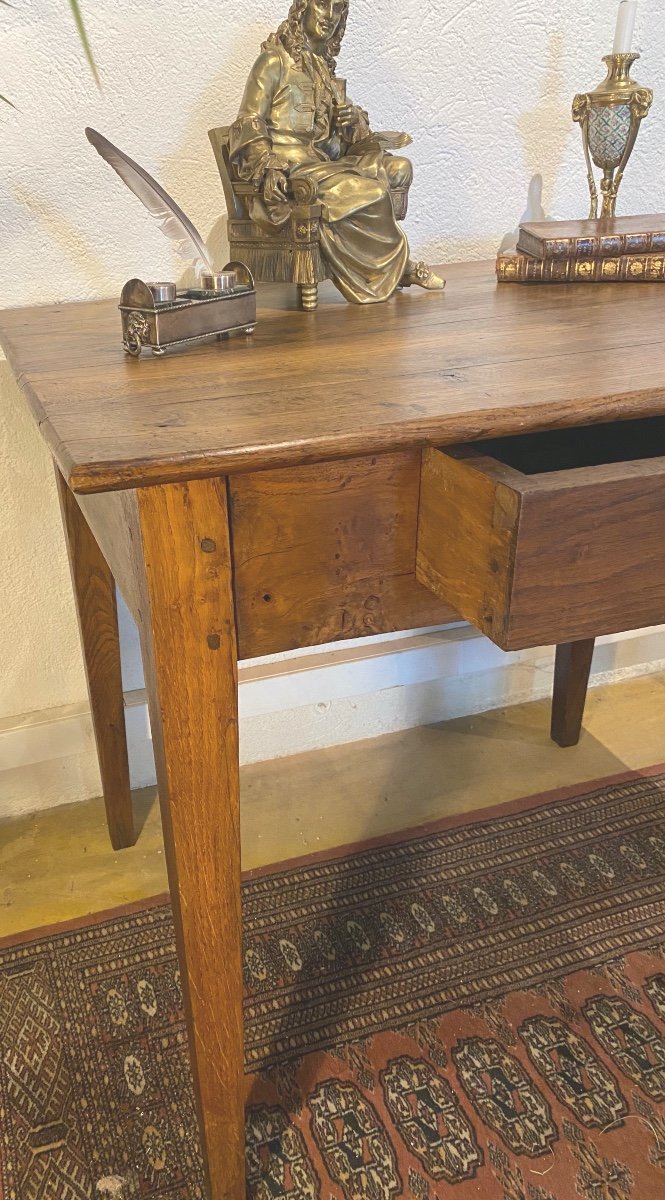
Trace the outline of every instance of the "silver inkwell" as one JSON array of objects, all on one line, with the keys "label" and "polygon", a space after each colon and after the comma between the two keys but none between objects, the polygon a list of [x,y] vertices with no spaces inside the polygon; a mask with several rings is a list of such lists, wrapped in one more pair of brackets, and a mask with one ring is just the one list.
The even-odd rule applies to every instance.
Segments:
[{"label": "silver inkwell", "polygon": [[248,267],[240,261],[229,262],[220,273],[215,270],[209,253],[198,231],[172,198],[149,173],[95,130],[87,127],[86,136],[96,150],[111,166],[157,221],[180,255],[193,265],[198,281],[197,285],[179,290],[173,282],[144,282],[137,278],[130,279],[123,288],[119,308],[121,313],[123,346],[127,354],[139,358],[144,347],[151,349],[154,355],[162,355],[167,348],[185,346],[213,338],[222,338],[234,332],[253,333],[256,322],[256,293],[253,277]]}]

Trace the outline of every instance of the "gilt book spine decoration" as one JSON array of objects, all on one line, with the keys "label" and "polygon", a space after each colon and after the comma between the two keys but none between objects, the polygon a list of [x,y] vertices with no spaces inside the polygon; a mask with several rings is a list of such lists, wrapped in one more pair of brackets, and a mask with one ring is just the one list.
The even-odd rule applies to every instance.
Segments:
[{"label": "gilt book spine decoration", "polygon": [[520,253],[498,256],[496,269],[499,282],[534,283],[605,282],[665,282],[665,254],[625,255],[614,257],[598,257],[591,259],[585,257],[539,260]]},{"label": "gilt book spine decoration", "polygon": [[541,260],[617,258],[627,255],[636,256],[665,254],[665,214],[647,216],[570,222],[540,222],[521,225],[517,248],[519,252]]}]

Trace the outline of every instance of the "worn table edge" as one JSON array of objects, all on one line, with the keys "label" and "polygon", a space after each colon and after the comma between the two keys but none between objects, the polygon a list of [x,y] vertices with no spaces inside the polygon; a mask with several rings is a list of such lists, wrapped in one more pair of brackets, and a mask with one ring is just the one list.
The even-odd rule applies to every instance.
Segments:
[{"label": "worn table edge", "polygon": [[[18,368],[10,334],[3,326],[0,311],[0,347],[61,472],[73,492],[84,495],[311,464],[319,462],[437,446],[572,427],[580,423],[574,397],[569,396],[558,404],[531,401],[507,412],[492,406],[466,414],[452,413],[424,419],[416,417],[400,424],[399,430],[388,424],[354,433],[331,433],[287,443],[261,442],[212,450],[198,449],[160,457],[108,459],[103,461],[80,461],[59,440],[32,384]],[[665,404],[665,379],[662,387],[585,398],[584,424],[597,424],[663,415]],[[447,264],[443,272],[470,270],[473,274],[494,273],[493,260]],[[109,298],[67,303],[61,307],[109,303]],[[21,308],[4,309],[7,314],[20,313]]]},{"label": "worn table edge", "polygon": [[[72,464],[62,458],[53,442],[51,448],[72,490],[80,494],[88,494],[281,468],[295,467],[321,462],[436,446],[574,427],[580,424],[578,412],[568,402],[559,413],[550,405],[526,405],[512,412],[509,419],[505,413],[490,409],[477,412],[463,421],[458,414],[424,425],[416,420],[396,434],[393,427],[355,434],[329,435],[307,440],[300,445],[261,444],[218,451],[185,453],[176,460],[172,458]],[[592,408],[588,405],[584,415],[584,425],[600,424],[662,415],[665,402],[665,385],[661,391],[599,397]]]}]

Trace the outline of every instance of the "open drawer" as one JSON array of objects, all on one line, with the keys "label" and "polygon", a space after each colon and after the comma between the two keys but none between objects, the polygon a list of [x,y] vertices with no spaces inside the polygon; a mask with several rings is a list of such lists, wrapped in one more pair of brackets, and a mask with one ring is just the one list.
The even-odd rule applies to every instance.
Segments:
[{"label": "open drawer", "polygon": [[512,437],[423,452],[417,555],[417,578],[505,650],[575,641],[665,621],[665,418],[649,419]]}]

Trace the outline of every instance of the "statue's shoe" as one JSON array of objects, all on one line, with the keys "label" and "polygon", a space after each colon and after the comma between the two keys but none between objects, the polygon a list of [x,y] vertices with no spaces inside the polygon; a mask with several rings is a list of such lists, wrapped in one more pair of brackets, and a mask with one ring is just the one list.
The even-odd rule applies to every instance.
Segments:
[{"label": "statue's shoe", "polygon": [[423,261],[414,262],[409,261],[400,283],[400,287],[419,286],[427,290],[439,291],[445,289],[446,281],[440,277]]}]

